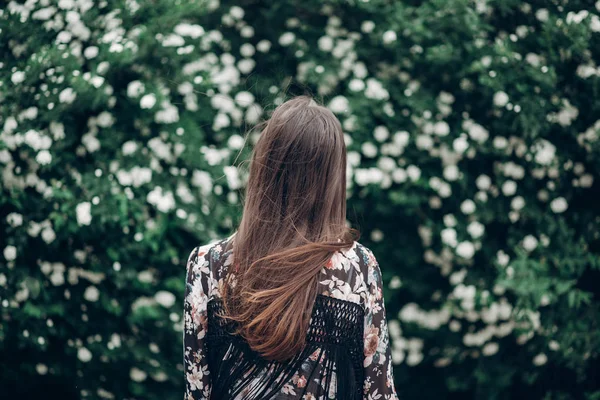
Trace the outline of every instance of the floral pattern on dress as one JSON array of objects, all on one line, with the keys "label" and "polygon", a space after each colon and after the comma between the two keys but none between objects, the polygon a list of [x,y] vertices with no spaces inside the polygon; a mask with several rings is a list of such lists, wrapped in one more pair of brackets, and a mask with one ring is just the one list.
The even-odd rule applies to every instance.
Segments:
[{"label": "floral pattern on dress", "polygon": [[[364,312],[364,334],[363,338],[364,362],[363,399],[374,400],[398,400],[394,384],[390,344],[383,295],[382,275],[378,262],[370,249],[355,241],[350,249],[336,252],[322,268],[318,282],[318,293],[362,305]],[[184,335],[185,400],[210,399],[213,377],[208,367],[206,345],[208,302],[214,298],[220,298],[227,271],[234,263],[232,250],[224,251],[227,241],[233,239],[233,234],[229,238],[194,248],[188,258],[186,265],[186,285],[184,305]],[[325,386],[320,374],[315,371],[323,367],[326,360],[318,347],[302,364],[289,381],[283,385],[276,399],[316,400],[326,399],[324,395],[318,395]],[[333,381],[337,378],[334,370],[329,378]],[[336,398],[335,393],[329,392],[327,398]],[[336,388],[335,384],[329,388]]]}]

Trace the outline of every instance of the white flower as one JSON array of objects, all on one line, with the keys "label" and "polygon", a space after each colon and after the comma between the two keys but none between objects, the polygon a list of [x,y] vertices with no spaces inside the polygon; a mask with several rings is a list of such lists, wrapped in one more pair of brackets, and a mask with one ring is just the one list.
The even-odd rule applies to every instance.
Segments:
[{"label": "white flower", "polygon": [[137,278],[140,282],[145,283],[150,283],[152,282],[154,278],[152,272],[148,270],[146,270],[138,273]]},{"label": "white flower", "polygon": [[499,347],[498,343],[494,342],[490,342],[485,345],[482,350],[482,354],[484,354],[486,356],[491,356],[497,353],[499,349]]},{"label": "white flower", "polygon": [[158,123],[163,123],[168,124],[177,122],[179,119],[179,115],[178,108],[171,104],[164,101],[163,105],[163,109],[157,112],[154,119]]},{"label": "white flower", "polygon": [[128,141],[123,144],[122,149],[123,155],[128,155],[132,154],[137,150],[138,146],[136,142],[129,140],[131,141]]},{"label": "white flower", "polygon": [[87,348],[83,347],[82,347],[78,349],[78,351],[77,356],[80,361],[85,362],[89,362],[92,358],[92,354]]},{"label": "white flower", "polygon": [[254,103],[255,99],[254,95],[252,93],[245,91],[241,91],[235,95],[235,102],[240,106],[244,107],[248,107]]},{"label": "white flower", "polygon": [[525,201],[523,197],[521,196],[517,196],[513,198],[511,202],[511,208],[514,210],[518,211],[522,209],[525,205]]},{"label": "white flower", "polygon": [[168,191],[164,192],[162,188],[158,186],[148,193],[147,197],[147,201],[155,206],[160,211],[166,213],[170,211],[175,208],[175,200],[172,192]]},{"label": "white flower", "polygon": [[392,173],[392,178],[394,182],[398,183],[402,183],[406,181],[408,176],[405,170],[401,168],[396,168]]},{"label": "white flower", "polygon": [[378,151],[376,146],[372,143],[370,142],[366,142],[362,144],[361,149],[362,153],[366,156],[372,158],[376,156]]},{"label": "white flower", "polygon": [[333,38],[330,36],[326,35],[321,37],[320,37],[317,44],[318,44],[319,49],[325,52],[329,52],[333,49],[334,43]]},{"label": "white flower", "polygon": [[99,76],[95,76],[91,78],[90,77],[90,82],[95,88],[99,88],[104,84],[105,80],[103,77]]},{"label": "white flower", "polygon": [[441,136],[447,136],[450,132],[450,128],[448,124],[444,121],[439,121],[435,123],[433,127],[433,131],[436,135]]},{"label": "white flower", "polygon": [[365,88],[365,84],[363,80],[355,78],[349,82],[348,87],[351,91],[357,92],[362,90]]},{"label": "white flower", "polygon": [[194,39],[196,39],[203,35],[205,31],[202,26],[194,24],[181,23],[174,27],[174,31],[175,33],[181,36],[188,36]]},{"label": "white flower", "polygon": [[434,144],[433,138],[430,136],[426,134],[420,134],[416,137],[415,142],[415,144],[419,149],[424,150],[428,150],[432,148]]},{"label": "white flower", "polygon": [[166,36],[162,42],[162,45],[166,47],[177,47],[182,46],[185,44],[185,40],[180,36],[176,34],[170,34]]},{"label": "white flower", "polygon": [[418,167],[414,165],[409,165],[406,169],[408,176],[413,182],[418,180],[421,176],[421,169]]},{"label": "white flower", "polygon": [[52,157],[49,151],[45,150],[41,150],[36,156],[36,161],[41,165],[45,165],[49,164],[52,160]]},{"label": "white flower", "polygon": [[412,366],[418,365],[423,359],[423,357],[424,357],[422,352],[409,352],[408,356],[406,360],[407,365]]},{"label": "white flower", "polygon": [[92,219],[91,212],[91,203],[89,202],[82,202],[76,206],[76,215],[77,221],[80,226],[86,225],[90,225]]},{"label": "white flower", "polygon": [[467,241],[463,241],[456,246],[456,254],[463,258],[467,259],[471,259],[473,256],[475,252],[475,248],[473,244],[473,243]]},{"label": "white flower", "polygon": [[245,142],[244,138],[237,134],[233,134],[235,135],[230,136],[227,142],[228,146],[229,147],[235,150],[239,150],[240,149],[244,146]]},{"label": "white flower", "polygon": [[245,12],[241,7],[237,6],[232,6],[229,11],[230,15],[235,19],[237,20],[241,20],[244,16]]},{"label": "white flower", "polygon": [[485,226],[479,222],[477,221],[473,221],[467,226],[467,230],[470,235],[475,239],[477,239],[481,237],[485,231]]},{"label": "white flower", "polygon": [[70,32],[66,31],[61,31],[56,37],[56,42],[60,44],[63,43],[65,44],[70,42],[72,40],[73,36],[74,35]]},{"label": "white flower", "polygon": [[515,194],[516,193],[517,185],[515,181],[511,180],[506,180],[508,181],[504,182],[501,188],[502,191],[505,196],[511,196]]},{"label": "white flower", "polygon": [[552,143],[544,139],[541,139],[533,145],[533,149],[535,152],[535,156],[534,158],[537,163],[541,165],[550,165],[555,158],[556,148]]},{"label": "white flower", "polygon": [[596,15],[592,15],[590,21],[590,29],[594,32],[600,32],[600,18]]},{"label": "white flower", "polygon": [[233,190],[238,189],[242,186],[242,183],[239,177],[239,173],[238,169],[234,166],[224,166],[223,170],[226,176],[227,181],[229,188]]},{"label": "white flower", "polygon": [[500,264],[498,265],[504,266],[508,265],[508,264],[510,260],[510,256],[503,251],[504,250],[499,250],[496,255],[497,261]]},{"label": "white flower", "polygon": [[362,32],[366,33],[370,33],[374,30],[375,26],[375,23],[372,21],[368,20],[362,22],[361,27]]},{"label": "white flower", "polygon": [[574,12],[570,12],[567,14],[566,21],[567,24],[578,24],[582,22],[589,14],[590,13],[586,10],[582,10],[576,13]]},{"label": "white flower", "polygon": [[460,136],[453,141],[453,148],[456,153],[461,154],[462,154],[468,149],[469,145],[467,140],[465,136]]},{"label": "white flower", "polygon": [[360,61],[353,64],[352,70],[356,78],[363,79],[368,75],[368,71],[366,66],[362,61],[361,63]]},{"label": "white flower", "polygon": [[17,71],[12,74],[11,79],[12,83],[16,85],[24,81],[25,79],[25,73],[22,71]]},{"label": "white flower", "polygon": [[585,79],[598,74],[600,71],[596,69],[594,65],[586,64],[588,65],[582,64],[577,67],[576,73],[580,78]]},{"label": "white flower", "polygon": [[49,227],[44,228],[41,233],[42,239],[48,244],[52,242],[56,239],[56,235],[54,231],[51,227],[47,226]]},{"label": "white flower", "polygon": [[143,93],[145,89],[144,84],[138,80],[134,80],[136,81],[132,81],[128,84],[127,91],[127,96],[130,97],[136,97]]},{"label": "white flower", "polygon": [[374,229],[371,233],[370,236],[371,240],[375,242],[379,242],[384,239],[384,235],[382,231],[378,229]]},{"label": "white flower", "polygon": [[[456,298],[461,299],[465,299],[470,300],[474,299],[477,293],[476,287],[472,285],[465,285],[461,283],[456,286],[453,291],[453,294]],[[465,271],[467,270],[462,270]]]},{"label": "white flower", "polygon": [[449,181],[455,181],[459,178],[460,174],[458,167],[455,165],[449,165],[444,168],[443,173],[444,178],[448,180]]},{"label": "white flower", "polygon": [[383,180],[384,176],[383,172],[377,168],[359,168],[355,170],[354,179],[359,186],[365,186],[371,183],[379,183]]},{"label": "white flower", "polygon": [[383,42],[387,44],[391,43],[397,40],[397,33],[391,30],[387,30],[389,31],[384,32],[383,37]]},{"label": "white flower", "polygon": [[510,161],[503,165],[504,170],[504,174],[505,176],[509,176],[515,179],[522,179],[525,175],[525,169],[521,166]]},{"label": "white flower", "polygon": [[558,214],[563,212],[568,208],[568,204],[565,198],[563,197],[559,197],[555,199],[550,203],[550,206],[553,212]]},{"label": "white flower", "polygon": [[540,9],[538,9],[535,14],[536,18],[541,22],[544,22],[548,20],[549,14],[548,10],[544,8]]},{"label": "white flower", "polygon": [[468,130],[468,133],[471,138],[479,143],[483,143],[487,140],[489,136],[489,132],[482,126],[478,124],[474,123],[473,122]]},{"label": "white flower", "polygon": [[467,215],[471,214],[475,211],[476,207],[475,203],[470,199],[466,199],[461,203],[460,207],[462,212]]},{"label": "white flower", "polygon": [[382,83],[377,80],[373,78],[369,78],[366,82],[367,86],[365,92],[365,97],[370,99],[381,100],[387,100],[389,97],[389,92],[383,87]]},{"label": "white flower", "polygon": [[579,182],[580,186],[584,188],[588,188],[592,186],[594,181],[594,179],[593,175],[589,174],[585,174],[580,177]]},{"label": "white flower", "polygon": [[528,251],[533,251],[538,246],[538,242],[537,238],[532,235],[527,235],[523,240],[523,247]]},{"label": "white flower", "polygon": [[16,258],[17,254],[17,250],[15,246],[9,245],[4,249],[3,253],[5,260],[10,261],[14,261]]},{"label": "white flower", "polygon": [[328,107],[332,112],[336,113],[340,113],[347,112],[349,107],[349,103],[346,97],[340,95],[335,97],[329,102]]},{"label": "white flower", "polygon": [[563,107],[556,116],[556,119],[559,124],[564,127],[571,125],[572,121],[576,119],[579,114],[579,110],[575,107],[571,105],[569,101],[565,99],[563,102]]},{"label": "white flower", "polygon": [[533,358],[533,364],[536,366],[541,366],[545,364],[546,364],[547,360],[548,360],[547,356],[543,353],[540,353]]},{"label": "white flower", "polygon": [[77,95],[72,88],[67,88],[63,90],[62,90],[59,95],[59,102],[67,104],[71,104],[75,99]]},{"label": "white flower", "polygon": [[113,125],[114,121],[114,117],[109,112],[105,111],[104,111],[97,116],[97,122],[98,126],[102,127],[107,128]]},{"label": "white flower", "polygon": [[91,302],[96,302],[99,298],[99,290],[94,286],[88,286],[85,291],[84,294],[84,299]]},{"label": "white flower", "polygon": [[500,136],[496,136],[493,140],[493,144],[494,148],[499,149],[504,149],[506,148],[508,144],[508,140],[504,137]]},{"label": "white flower", "polygon": [[97,56],[99,52],[99,48],[95,46],[89,46],[91,47],[87,47],[84,51],[84,56],[88,59],[92,59],[96,57]]},{"label": "white flower", "polygon": [[52,142],[51,137],[41,135],[40,133],[30,128],[25,134],[23,139],[29,146],[35,150],[47,149],[51,146]]},{"label": "white flower", "polygon": [[6,118],[3,128],[4,133],[10,134],[11,133],[18,127],[18,123],[16,119],[12,116],[10,116]]},{"label": "white flower", "polygon": [[455,247],[457,244],[457,233],[455,229],[449,227],[442,230],[441,233],[442,242],[450,246]]},{"label": "white flower", "polygon": [[271,42],[265,39],[259,41],[256,46],[257,50],[263,53],[265,53],[269,51],[271,47]]},{"label": "white flower", "polygon": [[253,46],[249,43],[244,43],[240,48],[240,54],[244,57],[252,57],[256,51]]},{"label": "white flower", "polygon": [[499,91],[494,94],[493,101],[494,105],[498,107],[503,107],[508,103],[509,99],[508,95],[504,92],[503,91]]},{"label": "white flower", "polygon": [[56,8],[52,7],[47,7],[38,10],[32,14],[32,19],[37,20],[45,21],[51,18],[56,12]]},{"label": "white flower", "polygon": [[200,189],[203,195],[205,196],[211,193],[213,186],[211,175],[207,171],[195,170],[192,175],[191,181],[192,185]]},{"label": "white flower", "polygon": [[388,129],[386,126],[380,125],[381,126],[377,126],[374,130],[374,135],[375,139],[379,142],[384,142],[387,138],[388,140],[389,134],[390,134]]},{"label": "white flower", "polygon": [[409,133],[406,131],[399,131],[394,134],[393,139],[394,143],[398,145],[403,148],[408,144],[410,137]]},{"label": "white flower", "polygon": [[130,379],[136,382],[140,382],[144,381],[147,377],[147,373],[141,370],[136,367],[133,367],[130,371]]},{"label": "white flower", "polygon": [[43,375],[47,374],[48,370],[48,368],[45,364],[39,363],[37,364],[36,365],[36,371],[39,375]]},{"label": "white flower", "polygon": [[23,216],[20,214],[16,213],[12,213],[8,214],[6,218],[7,223],[13,227],[18,227],[22,225],[23,221]]},{"label": "white flower", "polygon": [[280,36],[279,40],[279,44],[283,46],[288,46],[292,44],[296,38],[295,34],[292,32],[286,32]]},{"label": "white flower", "polygon": [[213,127],[212,125],[213,130],[218,131],[231,125],[231,121],[228,115],[224,113],[218,113],[215,118],[213,122]]},{"label": "white flower", "polygon": [[68,10],[73,8],[75,7],[75,3],[74,0],[59,0],[58,3],[58,7],[64,10]]},{"label": "white flower", "polygon": [[64,126],[62,123],[58,123],[53,121],[50,124],[50,125],[49,129],[53,136],[54,140],[60,140],[65,138]]},{"label": "white flower", "polygon": [[477,187],[481,190],[485,190],[484,191],[489,189],[491,185],[491,179],[489,176],[485,175],[479,175],[475,182]]},{"label": "white flower", "polygon": [[452,227],[456,226],[457,222],[457,220],[455,216],[451,214],[445,214],[443,218],[444,225],[448,227]]},{"label": "white flower", "polygon": [[161,305],[166,308],[172,307],[175,304],[176,300],[175,295],[174,296],[171,292],[165,291],[158,291],[155,295],[154,297],[157,303]]},{"label": "white flower", "polygon": [[136,165],[128,173],[122,170],[117,172],[117,179],[121,185],[126,186],[132,185],[134,187],[139,187],[143,185],[152,181],[152,169],[145,167],[139,167]]},{"label": "white flower", "polygon": [[157,100],[155,95],[151,93],[143,96],[140,100],[140,107],[143,109],[149,109],[153,107],[156,103]]}]

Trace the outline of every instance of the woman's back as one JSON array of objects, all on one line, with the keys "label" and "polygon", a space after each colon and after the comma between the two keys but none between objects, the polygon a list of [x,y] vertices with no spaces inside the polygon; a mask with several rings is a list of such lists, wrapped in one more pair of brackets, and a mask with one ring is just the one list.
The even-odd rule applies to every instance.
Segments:
[{"label": "woman's back", "polygon": [[235,236],[195,248],[188,259],[185,303],[184,356],[186,378],[186,399],[316,399],[397,399],[392,376],[391,354],[383,298],[381,272],[372,251],[355,241],[350,249],[338,251],[322,269],[318,278],[317,293],[303,350],[286,362],[268,361],[252,350],[242,338],[232,334],[234,323],[220,318],[217,314],[223,311],[221,295],[227,272],[232,273],[233,253],[228,244]]}]

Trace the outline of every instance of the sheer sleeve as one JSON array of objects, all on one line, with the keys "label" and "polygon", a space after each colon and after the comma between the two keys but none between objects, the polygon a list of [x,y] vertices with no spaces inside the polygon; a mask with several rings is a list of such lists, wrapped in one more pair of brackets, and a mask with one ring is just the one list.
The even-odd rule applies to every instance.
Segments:
[{"label": "sheer sleeve", "polygon": [[195,248],[189,256],[186,266],[186,277],[184,307],[184,322],[183,345],[185,380],[185,400],[202,400],[210,398],[211,388],[211,378],[208,366],[205,339],[207,331],[207,308],[210,278],[209,260],[207,255],[208,247],[204,246]]},{"label": "sheer sleeve", "polygon": [[365,311],[364,330],[364,359],[365,377],[363,389],[364,393],[363,398],[367,400],[398,400],[394,384],[391,352],[383,293],[382,274],[378,263],[372,252],[367,248],[368,261],[367,292]]}]

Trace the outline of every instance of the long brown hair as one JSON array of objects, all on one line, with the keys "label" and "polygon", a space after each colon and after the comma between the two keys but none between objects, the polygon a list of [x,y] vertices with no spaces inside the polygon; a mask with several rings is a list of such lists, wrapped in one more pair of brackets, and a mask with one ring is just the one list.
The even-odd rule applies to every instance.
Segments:
[{"label": "long brown hair", "polygon": [[335,252],[352,246],[359,237],[359,231],[346,226],[346,151],[341,124],[331,111],[316,103],[310,96],[298,96],[287,101],[276,108],[262,130],[252,154],[241,222],[233,238],[233,263],[221,292],[224,308],[223,318],[238,322],[236,333],[242,336],[254,350],[269,360],[285,361],[303,349],[314,302],[316,297],[319,272]]}]

